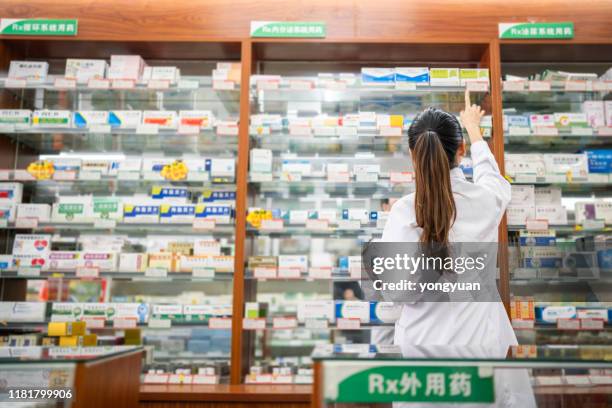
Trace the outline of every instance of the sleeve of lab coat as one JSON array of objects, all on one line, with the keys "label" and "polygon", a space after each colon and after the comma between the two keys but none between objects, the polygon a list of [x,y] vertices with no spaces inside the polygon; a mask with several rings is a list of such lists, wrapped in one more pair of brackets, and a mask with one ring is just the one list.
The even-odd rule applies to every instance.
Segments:
[{"label": "sleeve of lab coat", "polygon": [[500,214],[503,214],[511,198],[511,188],[510,184],[501,174],[496,161],[486,142],[484,141],[479,141],[471,145],[471,154],[473,165],[473,180],[475,184],[481,186],[491,193],[495,197]]}]

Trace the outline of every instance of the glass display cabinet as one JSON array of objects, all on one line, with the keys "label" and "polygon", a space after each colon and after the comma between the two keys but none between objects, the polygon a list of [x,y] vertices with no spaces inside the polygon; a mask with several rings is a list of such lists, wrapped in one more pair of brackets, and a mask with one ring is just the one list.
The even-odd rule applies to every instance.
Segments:
[{"label": "glass display cabinet", "polygon": [[485,349],[470,347],[459,348],[437,347],[418,347],[400,350],[394,347],[382,348],[366,344],[348,346],[320,346],[314,351],[315,377],[313,407],[370,407],[391,406],[392,402],[464,404],[503,404],[511,401],[519,406],[579,406],[607,407],[610,403],[610,389],[612,382],[609,346],[519,346],[510,348],[505,355],[497,355]]},{"label": "glass display cabinet", "polygon": [[608,345],[611,341],[609,319],[612,296],[610,255],[612,250],[610,235],[612,153],[612,101],[611,46],[603,44],[505,44],[501,45],[503,88],[505,167],[507,177],[513,184],[513,198],[507,212],[510,249],[510,288],[512,295],[512,318],[520,342],[526,344],[577,344]]},{"label": "glass display cabinet", "polygon": [[[0,81],[2,161],[0,165],[2,257],[1,284],[2,320],[8,322],[3,342],[13,345],[90,345],[143,344],[147,350],[143,382],[188,382],[217,383],[227,381],[229,372],[234,261],[234,225],[240,89],[240,43],[126,42],[3,40],[3,70]],[[64,331],[53,337],[49,323],[86,321],[86,329],[76,336]]]},{"label": "glass display cabinet", "polygon": [[[458,45],[318,43],[307,41],[291,44],[253,41],[253,69],[250,83],[249,168],[246,228],[247,245],[245,279],[244,341],[247,355],[242,367],[246,383],[312,383],[312,372],[310,354],[314,346],[336,343],[348,344],[370,342],[373,338],[382,344],[392,342],[394,318],[376,314],[380,306],[366,297],[360,285],[362,245],[381,236],[391,205],[399,198],[415,190],[407,142],[407,129],[416,113],[429,106],[439,107],[457,115],[463,107],[465,88],[471,89],[473,102],[482,104],[489,115],[482,123],[489,138],[492,132],[487,44]],[[468,159],[462,164],[466,173],[470,173],[470,165]]]}]

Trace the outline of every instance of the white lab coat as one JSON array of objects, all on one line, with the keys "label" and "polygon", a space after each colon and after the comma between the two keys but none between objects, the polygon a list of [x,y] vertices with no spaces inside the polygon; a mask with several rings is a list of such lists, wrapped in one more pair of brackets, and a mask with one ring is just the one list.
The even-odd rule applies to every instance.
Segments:
[{"label": "white lab coat", "polygon": [[[411,346],[460,346],[479,347],[484,350],[489,350],[488,355],[474,357],[505,358],[508,347],[518,343],[502,303],[464,302],[445,303],[422,302],[403,305],[401,316],[395,326],[395,341],[406,355]],[[498,241],[498,226],[511,197],[511,187],[501,174],[494,158],[486,142],[480,141],[471,145],[471,155],[473,163],[473,182],[468,181],[459,167],[451,169],[451,182],[457,215],[449,236],[451,242],[475,242],[492,243]],[[383,242],[418,242],[422,231],[417,225],[414,204],[415,194],[410,194],[397,201],[392,208],[382,236]],[[512,370],[510,378],[496,370],[496,407],[536,407],[527,373],[522,370]],[[415,404],[406,404],[411,407]]]}]

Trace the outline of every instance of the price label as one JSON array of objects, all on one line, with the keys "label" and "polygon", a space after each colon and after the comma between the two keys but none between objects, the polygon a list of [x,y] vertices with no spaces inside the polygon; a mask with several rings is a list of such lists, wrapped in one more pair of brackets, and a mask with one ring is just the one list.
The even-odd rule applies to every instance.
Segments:
[{"label": "price label", "polygon": [[579,80],[575,80],[573,81],[566,81],[565,86],[565,91],[586,91],[587,89],[587,82],[585,81]]},{"label": "price label", "polygon": [[314,136],[326,136],[328,137],[335,136],[337,127],[331,126],[316,126],[318,127],[313,127],[313,132]]},{"label": "price label", "polygon": [[599,230],[604,229],[605,225],[605,221],[603,220],[584,220],[582,226],[583,230]]},{"label": "price label", "polygon": [[54,87],[58,89],[75,89],[76,87],[76,81],[75,79],[63,78],[59,77],[61,78],[56,78],[54,82]]},{"label": "price label", "polygon": [[412,82],[396,82],[395,84],[395,88],[398,90],[412,91],[416,91],[417,88],[416,83]]},{"label": "price label", "polygon": [[256,267],[253,271],[254,277],[258,279],[272,279],[277,277],[277,272],[276,268],[272,267]]},{"label": "price label", "polygon": [[200,267],[196,267],[192,269],[192,276],[196,278],[214,278],[215,274],[215,269],[213,268]]},{"label": "price label", "polygon": [[148,325],[149,328],[153,328],[162,329],[170,328],[173,322],[169,319],[164,319],[153,317],[152,316],[149,320]]},{"label": "price label", "polygon": [[542,219],[527,219],[526,222],[526,227],[527,231],[539,232],[543,232],[548,231],[549,227],[549,225],[548,220]]},{"label": "price label", "polygon": [[137,319],[135,318],[130,318],[126,317],[124,318],[118,317],[113,320],[113,327],[117,329],[124,329],[133,328],[137,327]]},{"label": "price label", "polygon": [[273,329],[292,329],[297,327],[297,319],[294,317],[276,317],[274,318],[273,319]]},{"label": "price label", "polygon": [[213,83],[213,89],[216,90],[234,90],[235,88],[235,84],[233,81],[227,80],[214,80]]},{"label": "price label", "polygon": [[280,81],[276,80],[258,80],[256,85],[258,90],[274,90],[279,89]]},{"label": "price label", "polygon": [[338,329],[345,330],[356,330],[360,329],[361,325],[360,319],[356,318],[338,318],[337,321],[337,325]]},{"label": "price label", "polygon": [[10,175],[11,171],[9,170],[0,170],[0,180],[4,180],[2,181],[8,180],[10,179]]},{"label": "price label", "polygon": [[152,79],[148,81],[147,86],[148,88],[153,89],[168,89],[170,86],[170,81],[168,80],[156,79]]},{"label": "price label", "polygon": [[109,89],[110,87],[110,81],[106,79],[93,78],[88,81],[88,88],[95,89]]},{"label": "price label", "polygon": [[604,81],[592,81],[591,84],[591,89],[594,91],[607,91],[608,89],[608,84]]},{"label": "price label", "polygon": [[25,266],[19,266],[17,270],[17,276],[22,277],[39,277],[40,275],[41,268],[39,267]]},{"label": "price label", "polygon": [[524,127],[510,126],[508,130],[508,134],[511,136],[521,136],[530,135],[531,131],[529,127]]},{"label": "price label", "polygon": [[306,228],[307,230],[316,231],[324,231],[329,230],[329,221],[326,219],[307,219],[306,222]]},{"label": "price label", "polygon": [[179,134],[186,135],[190,135],[199,134],[200,132],[200,127],[198,126],[181,124],[178,128],[177,133]]},{"label": "price label", "polygon": [[329,323],[327,319],[325,319],[309,318],[305,320],[305,328],[310,329],[326,329],[329,327]]},{"label": "price label", "polygon": [[550,91],[551,89],[551,82],[547,81],[529,81],[528,84],[529,91]]},{"label": "price label", "polygon": [[578,319],[558,319],[557,322],[557,329],[562,330],[579,330],[580,328],[580,320]]},{"label": "price label", "polygon": [[301,272],[299,268],[287,268],[283,267],[278,269],[278,278],[289,279],[296,279],[301,277]]},{"label": "price label", "polygon": [[107,134],[111,133],[111,129],[110,125],[106,124],[99,124],[95,125],[91,125],[88,129],[90,133],[98,133]]},{"label": "price label", "polygon": [[488,92],[489,88],[489,83],[485,81],[470,81],[466,83],[466,88],[468,91],[477,92]]},{"label": "price label", "polygon": [[580,319],[581,325],[581,329],[584,330],[603,330],[604,328],[604,319],[586,318],[584,319]]},{"label": "price label", "polygon": [[150,267],[145,270],[145,277],[163,278],[167,277],[168,273],[167,269],[165,268],[154,267]]},{"label": "price label", "polygon": [[140,173],[136,171],[119,171],[117,174],[117,179],[123,181],[136,181],[140,179]]},{"label": "price label", "polygon": [[30,217],[23,217],[21,218],[17,218],[16,220],[15,227],[18,229],[34,229],[38,227],[38,218]]},{"label": "price label", "polygon": [[177,84],[177,88],[180,89],[198,89],[199,87],[199,82],[196,80],[179,80]]},{"label": "price label", "polygon": [[310,126],[304,125],[290,125],[289,128],[289,134],[292,136],[311,136],[312,134],[312,129]]},{"label": "price label", "polygon": [[232,319],[230,318],[211,317],[209,320],[209,326],[207,326],[211,329],[216,329],[227,330],[231,329],[232,323]]},{"label": "price label", "polygon": [[561,376],[539,376],[535,377],[536,380],[538,385],[545,386],[558,386],[563,385],[563,381]]},{"label": "price label", "polygon": [[309,90],[314,89],[314,83],[313,81],[303,80],[290,80],[289,83],[289,88],[292,90]]},{"label": "price label", "polygon": [[16,129],[15,125],[13,124],[0,124],[0,132],[3,133],[14,133]]},{"label": "price label", "polygon": [[327,181],[329,182],[342,183],[348,183],[350,180],[350,175],[348,171],[344,172],[331,172],[327,174]]},{"label": "price label", "polygon": [[590,380],[588,375],[565,375],[564,379],[565,379],[566,384],[576,386],[590,386],[591,384]]},{"label": "price label", "polygon": [[196,230],[214,230],[216,227],[216,222],[214,219],[204,218],[195,218],[193,222],[193,229]]},{"label": "price label", "polygon": [[598,135],[603,136],[612,136],[612,127],[607,127],[603,126],[605,127],[599,127],[598,130]]},{"label": "price label", "polygon": [[367,183],[373,183],[378,182],[378,174],[373,172],[369,172],[365,173],[358,173],[354,176],[356,176],[356,182]]},{"label": "price label", "polygon": [[338,229],[341,230],[358,230],[361,228],[361,224],[359,220],[339,220],[338,223]]},{"label": "price label", "polygon": [[112,81],[112,88],[115,89],[131,89],[135,87],[135,82],[134,80],[126,79],[116,79]]},{"label": "price label", "polygon": [[159,132],[159,125],[155,124],[139,124],[136,129],[136,134],[142,134],[157,135]]},{"label": "price label", "polygon": [[143,383],[148,384],[167,384],[169,379],[169,374],[156,374],[148,373],[144,375]]},{"label": "price label", "polygon": [[192,384],[205,384],[209,385],[218,384],[219,380],[217,375],[206,375],[196,374],[198,375],[193,375],[193,379]]},{"label": "price label", "polygon": [[404,183],[412,183],[413,181],[413,173],[411,172],[390,172],[390,182],[395,184]]},{"label": "price label", "polygon": [[332,275],[332,268],[330,267],[313,267],[309,268],[309,277],[313,279],[331,279]]},{"label": "price label", "polygon": [[59,171],[55,171],[53,175],[53,179],[56,180],[71,181],[76,179],[76,171],[70,170],[57,170]]},{"label": "price label", "polygon": [[236,125],[219,125],[216,127],[216,131],[217,135],[232,136],[234,136],[238,135],[238,126]]},{"label": "price label", "polygon": [[282,231],[284,228],[284,223],[282,219],[270,219],[266,220],[262,220],[260,229],[264,231]]},{"label": "price label", "polygon": [[82,319],[86,324],[86,328],[91,329],[97,329],[104,328],[105,324],[105,319],[103,318],[91,317],[83,317]]},{"label": "price label", "polygon": [[28,181],[35,180],[34,176],[31,175],[27,170],[21,169],[16,169],[18,170],[14,170],[14,179],[20,181]]},{"label": "price label", "polygon": [[402,132],[402,128],[400,127],[385,126],[381,126],[379,129],[379,135],[383,137],[397,137],[401,136]]},{"label": "price label", "polygon": [[112,219],[95,219],[94,222],[94,228],[99,229],[112,229],[116,228],[117,223],[116,220]]},{"label": "price label", "polygon": [[76,270],[76,276],[82,278],[95,278],[99,277],[99,268],[91,267],[78,267]]},{"label": "price label", "polygon": [[557,136],[558,134],[558,129],[554,127],[550,126],[537,126],[534,131],[534,135],[537,136]]},{"label": "price label", "polygon": [[504,81],[503,84],[503,90],[506,91],[513,92],[524,91],[525,89],[526,82],[524,81]]},{"label": "price label", "polygon": [[264,330],[266,326],[266,322],[265,318],[244,318],[243,321],[243,329],[246,330]]},{"label": "price label", "polygon": [[358,134],[358,128],[353,126],[340,126],[337,128],[337,132],[338,136],[343,137],[356,137]]},{"label": "price label", "polygon": [[534,320],[525,320],[516,319],[512,320],[512,326],[514,329],[521,330],[530,330],[534,328],[535,324]]},{"label": "price label", "polygon": [[22,79],[13,79],[9,78],[5,80],[5,87],[8,88],[25,88],[26,86],[26,80]]},{"label": "price label", "polygon": [[2,218],[1,220],[0,218],[0,228],[4,229],[8,228],[8,220],[6,218]]},{"label": "price label", "polygon": [[90,181],[94,181],[101,180],[101,172],[97,171],[80,171],[78,176],[79,180]]}]

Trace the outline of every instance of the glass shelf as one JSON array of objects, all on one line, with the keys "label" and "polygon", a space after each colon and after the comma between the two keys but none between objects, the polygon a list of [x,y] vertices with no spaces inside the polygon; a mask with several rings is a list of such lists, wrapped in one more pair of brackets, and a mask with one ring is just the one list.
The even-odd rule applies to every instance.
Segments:
[{"label": "glass shelf", "polygon": [[[584,229],[580,226],[572,225],[550,225],[549,228],[554,229],[557,234],[569,235],[574,234],[607,234],[612,232],[612,227],[608,226],[598,229]],[[518,232],[526,229],[526,225],[508,225],[508,231],[513,232]]]},{"label": "glass shelf", "polygon": [[2,271],[0,274],[0,278],[5,279],[16,279],[41,280],[54,279],[75,280],[83,279],[87,280],[98,279],[108,279],[139,282],[171,282],[178,281],[211,282],[232,282],[234,275],[230,272],[218,272],[212,277],[201,277],[195,276],[191,273],[173,272],[168,272],[167,277],[158,277],[146,276],[145,272],[100,272],[98,277],[94,278],[90,277],[78,277],[75,272],[55,272],[41,271],[40,276],[27,276],[19,275],[18,272]]},{"label": "glass shelf", "polygon": [[358,229],[340,229],[331,227],[329,230],[309,230],[304,227],[293,226],[289,227],[285,227],[281,230],[265,230],[254,228],[249,226],[247,229],[247,234],[258,235],[281,236],[303,235],[308,236],[317,236],[330,238],[343,237],[382,235],[383,229],[374,227],[362,227]]},{"label": "glass shelf", "polygon": [[117,223],[115,227],[96,226],[92,223],[39,223],[35,228],[17,228],[14,224],[10,224],[7,228],[0,228],[0,230],[30,230],[49,233],[73,231],[78,232],[124,233],[128,233],[131,235],[135,233],[145,234],[149,233],[162,234],[207,235],[230,235],[234,234],[234,228],[230,223],[229,225],[217,226],[213,229],[207,230],[202,230],[194,229],[193,224],[163,224]]},{"label": "glass shelf", "polygon": [[541,148],[553,148],[564,151],[571,150],[576,150],[581,147],[600,146],[612,144],[612,135],[600,135],[595,132],[592,136],[577,135],[565,134],[561,133],[557,136],[535,135],[504,135],[504,143],[513,149],[516,147],[527,147],[530,151],[535,146]]},{"label": "glass shelf", "polygon": [[388,180],[380,180],[377,182],[359,182],[355,181],[343,182],[330,181],[323,179],[316,179],[305,179],[298,181],[288,181],[278,180],[263,182],[251,181],[250,184],[258,187],[258,191],[262,194],[269,196],[276,194],[282,196],[289,194],[303,196],[310,193],[324,193],[334,196],[336,195],[345,198],[366,196],[375,199],[385,199],[393,197],[401,197],[415,191],[415,184],[408,184],[392,183]]}]

